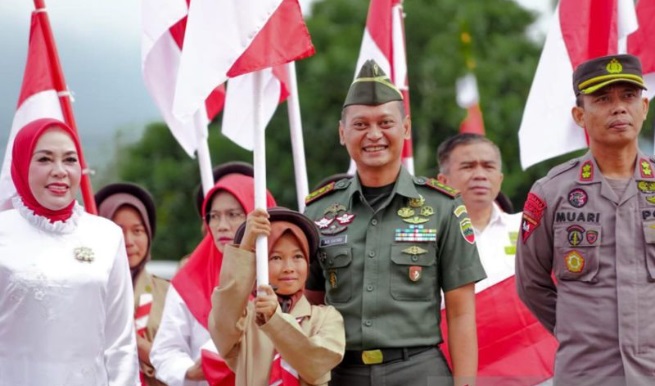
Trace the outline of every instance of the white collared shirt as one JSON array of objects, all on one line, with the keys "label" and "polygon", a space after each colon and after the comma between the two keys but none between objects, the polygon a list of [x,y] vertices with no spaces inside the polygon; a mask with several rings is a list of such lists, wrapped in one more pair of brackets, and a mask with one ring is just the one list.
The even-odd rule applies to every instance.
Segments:
[{"label": "white collared shirt", "polygon": [[487,274],[487,278],[477,283],[474,291],[479,292],[515,274],[515,258],[516,242],[520,227],[522,213],[510,214],[504,212],[498,207],[496,203],[493,204],[490,221],[483,231],[481,232],[474,227],[476,243],[482,264]]}]

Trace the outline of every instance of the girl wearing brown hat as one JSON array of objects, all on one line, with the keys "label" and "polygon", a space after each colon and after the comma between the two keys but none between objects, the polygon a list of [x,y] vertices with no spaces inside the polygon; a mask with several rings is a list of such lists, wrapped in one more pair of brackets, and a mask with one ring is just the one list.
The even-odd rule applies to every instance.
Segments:
[{"label": "girl wearing brown hat", "polygon": [[167,280],[151,275],[145,268],[146,263],[150,260],[152,243],[156,229],[156,212],[154,202],[151,195],[144,189],[137,185],[129,183],[114,183],[104,187],[96,193],[95,198],[99,215],[112,221],[122,228],[131,273],[134,292],[134,310],[141,384],[151,386],[165,385],[155,378],[155,371],[149,359],[152,343],[159,327],[169,284]]},{"label": "girl wearing brown hat", "polygon": [[[212,311],[210,317],[210,333],[221,355],[236,374],[236,386],[297,385],[326,385],[330,379],[330,371],[341,361],[345,348],[345,335],[342,316],[332,306],[311,306],[303,294],[310,258],[317,252],[319,236],[313,222],[298,212],[279,207],[269,209],[269,213],[260,209],[254,210],[236,233],[235,242],[241,245],[227,245],[219,283],[212,296]],[[257,297],[252,297],[255,280],[256,265],[254,249],[256,238],[261,235],[268,235],[269,285],[259,285]]]}]

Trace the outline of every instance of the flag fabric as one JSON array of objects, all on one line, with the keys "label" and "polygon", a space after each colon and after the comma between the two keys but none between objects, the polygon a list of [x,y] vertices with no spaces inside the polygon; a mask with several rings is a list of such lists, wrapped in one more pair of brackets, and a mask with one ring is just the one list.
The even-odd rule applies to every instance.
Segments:
[{"label": "flag fabric", "polygon": [[204,100],[194,117],[184,122],[173,115],[173,103],[175,95],[175,87],[177,80],[188,16],[188,0],[143,0],[142,7],[142,71],[146,87],[176,140],[189,156],[193,157],[199,143],[207,139],[207,125],[223,107],[225,96],[225,89],[223,85],[214,88]]},{"label": "flag fabric", "polygon": [[[262,132],[272,117],[278,105],[289,97],[288,81],[288,72],[285,65],[280,65],[275,67],[266,69],[232,78],[228,82],[224,112],[223,111],[222,131],[224,135],[243,148],[252,151],[254,147],[254,132],[256,108],[254,101],[260,100],[259,124],[262,128]],[[260,84],[257,83],[257,76],[260,76]]]},{"label": "flag fabric", "polygon": [[[144,338],[146,337],[148,320],[152,307],[153,297],[151,293],[144,293],[139,296],[138,304],[137,308],[135,312],[135,330],[137,335]],[[140,369],[139,374],[141,385],[147,386],[147,381],[144,373]]]},{"label": "flag fabric", "polygon": [[224,360],[219,354],[216,347],[210,338],[201,348],[201,366],[206,378],[207,382],[210,386],[231,386],[235,384],[235,375]]},{"label": "flag fabric", "polygon": [[460,126],[460,133],[470,133],[474,134],[485,135],[484,122],[483,123],[482,113],[479,104],[479,96],[476,77],[473,73],[469,73],[456,81],[457,102],[460,107],[467,110],[467,114]]},{"label": "flag fabric", "polygon": [[[628,35],[637,30],[637,20],[633,0],[561,0],[555,12],[528,97],[519,131],[519,139],[521,164],[524,169],[542,161],[565,153],[587,147],[587,139],[584,130],[576,125],[571,116],[571,108],[576,104],[571,84],[573,71],[581,63],[589,59],[621,52],[619,43],[628,39],[628,53],[636,53],[653,64],[651,45],[645,45],[642,40],[653,41],[652,35],[640,34],[643,40],[635,39],[629,40]],[[652,13],[652,1],[640,1],[647,10]],[[648,23],[641,23],[642,27],[653,29]]]},{"label": "flag fabric", "polygon": [[[406,114],[410,115],[409,91],[405,47],[404,15],[402,5],[402,0],[370,0],[366,24],[355,72],[355,78],[359,70],[367,60],[373,59],[388,76],[403,95]],[[403,163],[410,173],[414,174],[412,139],[405,139],[402,154]]]},{"label": "flag fabric", "polygon": [[42,20],[38,15],[38,11],[34,11],[32,15],[28,51],[23,81],[18,101],[17,109],[14,116],[0,176],[0,210],[8,209],[12,207],[10,200],[17,192],[12,180],[10,171],[12,159],[12,151],[14,140],[19,130],[28,123],[34,120],[42,118],[52,118],[64,121],[62,110],[53,75],[56,70],[49,61],[45,37],[45,27]]},{"label": "flag fabric", "polygon": [[638,25],[638,29],[633,33],[628,36],[627,47],[627,52],[639,57],[642,63],[642,69],[647,89],[645,93],[650,100],[655,96],[655,50],[652,48],[655,47],[655,23],[652,22],[655,20],[655,1],[649,0],[639,0],[636,5],[636,14]]},{"label": "flag fabric", "polygon": [[[536,319],[518,298],[514,274],[508,274],[507,278],[476,293],[476,318],[478,345],[478,372],[476,384],[480,386],[500,386],[504,385],[525,386],[537,385],[553,377],[555,353],[558,345],[556,340]],[[445,310],[442,310],[442,333],[444,340],[442,348],[447,360],[451,363],[448,346],[448,329]]]},{"label": "flag fabric", "polygon": [[312,55],[314,49],[297,0],[228,0],[219,2],[212,0],[194,0],[190,4],[184,41],[184,49],[181,56],[177,76],[173,106],[173,113],[176,118],[184,122],[192,120],[194,115],[202,108],[203,102],[216,86],[225,82],[229,77],[233,78],[248,73],[276,66]]},{"label": "flag fabric", "polygon": [[269,378],[269,386],[300,386],[299,377],[297,371],[290,366],[281,356],[278,352],[275,352],[273,361],[271,367]]}]

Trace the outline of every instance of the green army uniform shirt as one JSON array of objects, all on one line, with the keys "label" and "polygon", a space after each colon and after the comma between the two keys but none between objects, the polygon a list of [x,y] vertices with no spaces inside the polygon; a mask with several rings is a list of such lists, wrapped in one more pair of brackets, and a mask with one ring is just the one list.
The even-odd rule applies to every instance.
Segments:
[{"label": "green army uniform shirt", "polygon": [[313,259],[306,287],[310,290],[325,291],[327,304],[333,305],[344,317],[348,350],[363,350],[383,348],[435,345],[442,341],[439,328],[441,295],[440,290],[445,292],[486,278],[474,241],[473,229],[465,208],[456,191],[432,179],[412,176],[402,167],[392,192],[375,212],[364,198],[358,177],[342,180],[328,185],[309,195],[305,214],[315,221],[321,234],[318,258]]}]

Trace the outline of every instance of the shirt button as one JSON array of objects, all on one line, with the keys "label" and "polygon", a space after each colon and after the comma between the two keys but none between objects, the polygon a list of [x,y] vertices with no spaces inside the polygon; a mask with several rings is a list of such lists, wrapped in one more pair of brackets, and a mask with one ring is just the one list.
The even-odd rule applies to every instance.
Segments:
[{"label": "shirt button", "polygon": [[371,222],[371,224],[375,226],[375,224],[376,226],[378,222],[377,219],[372,219]]},{"label": "shirt button", "polygon": [[416,255],[412,255],[411,260],[415,262],[418,261],[418,257]]},{"label": "shirt button", "polygon": [[371,292],[372,290],[373,292],[373,287],[372,285],[368,285],[367,287],[367,291]]},{"label": "shirt button", "polygon": [[368,254],[370,258],[373,258],[375,255],[375,251],[369,251],[369,252]]},{"label": "shirt button", "polygon": [[365,326],[370,327],[372,324],[372,322],[368,320],[364,322]]}]

